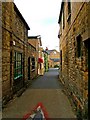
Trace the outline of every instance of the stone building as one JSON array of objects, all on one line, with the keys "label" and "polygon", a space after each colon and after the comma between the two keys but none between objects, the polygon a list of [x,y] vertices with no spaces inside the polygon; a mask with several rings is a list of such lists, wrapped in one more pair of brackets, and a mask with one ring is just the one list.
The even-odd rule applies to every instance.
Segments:
[{"label": "stone building", "polygon": [[41,37],[40,35],[36,36],[29,36],[28,38],[28,42],[33,46],[36,48],[35,60],[36,62],[34,63],[36,63],[35,67],[36,65],[35,69],[36,68],[37,75],[39,75],[43,74],[43,69],[44,69],[43,65],[44,63],[44,59],[42,54],[43,54],[41,46],[42,46]]},{"label": "stone building", "polygon": [[56,67],[54,66],[59,66],[60,64],[60,52],[56,51],[58,50],[52,49],[54,50],[46,50],[46,51],[48,54],[49,67],[52,68]]},{"label": "stone building", "polygon": [[43,47],[39,47],[39,52],[38,65],[38,73],[39,75],[43,75],[45,70],[44,69],[44,58]]},{"label": "stone building", "polygon": [[[60,26],[60,28],[58,36],[60,39],[60,79],[67,89],[68,92],[71,97],[72,97],[73,101],[75,104],[77,112],[78,112],[78,110],[83,113],[82,115],[85,115],[85,113],[87,110],[88,91],[88,64],[90,61],[88,63],[88,56],[90,56],[88,51],[89,51],[88,45],[90,45],[90,6],[90,2],[68,2],[68,0],[64,2],[62,2],[61,7],[59,18],[58,22]],[[82,116],[84,117],[86,116]]]},{"label": "stone building", "polygon": [[13,95],[16,92],[24,86],[27,82],[28,78],[28,74],[27,70],[28,66],[27,50],[28,44],[28,30],[30,30],[29,26],[28,25],[23,17],[16,6],[13,2],[2,2],[2,93],[3,103],[6,103]]},{"label": "stone building", "polygon": [[36,48],[28,42],[28,54],[27,52],[28,56],[28,80],[30,80],[30,81],[37,77],[37,68],[36,64],[37,66],[36,57]]}]

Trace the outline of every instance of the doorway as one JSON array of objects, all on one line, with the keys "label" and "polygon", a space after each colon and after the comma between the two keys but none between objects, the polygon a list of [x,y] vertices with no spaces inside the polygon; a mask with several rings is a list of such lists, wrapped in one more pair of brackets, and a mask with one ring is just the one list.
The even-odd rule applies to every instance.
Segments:
[{"label": "doorway", "polygon": [[30,56],[28,59],[28,80],[30,80]]}]

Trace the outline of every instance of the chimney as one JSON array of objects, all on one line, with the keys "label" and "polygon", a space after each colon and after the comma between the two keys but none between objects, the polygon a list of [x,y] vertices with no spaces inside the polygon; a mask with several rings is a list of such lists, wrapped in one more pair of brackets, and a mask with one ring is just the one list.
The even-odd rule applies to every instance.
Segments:
[{"label": "chimney", "polygon": [[48,47],[46,47],[46,50],[48,50]]}]

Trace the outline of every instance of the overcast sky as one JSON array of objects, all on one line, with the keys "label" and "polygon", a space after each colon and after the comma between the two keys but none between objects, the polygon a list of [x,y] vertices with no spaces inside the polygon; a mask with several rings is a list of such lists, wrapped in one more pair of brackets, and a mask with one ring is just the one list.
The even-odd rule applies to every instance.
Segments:
[{"label": "overcast sky", "polygon": [[55,49],[59,50],[59,41],[58,36],[59,26],[58,22],[60,10],[61,4],[61,0],[14,0],[14,1],[18,8],[21,13],[28,24],[30,28],[29,35],[30,36],[32,36],[41,35],[42,45],[44,49],[47,47],[49,48],[47,49]]}]

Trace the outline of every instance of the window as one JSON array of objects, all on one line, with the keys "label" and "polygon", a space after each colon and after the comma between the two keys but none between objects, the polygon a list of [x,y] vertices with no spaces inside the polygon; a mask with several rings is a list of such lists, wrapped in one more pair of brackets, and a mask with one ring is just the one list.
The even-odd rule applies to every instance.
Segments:
[{"label": "window", "polygon": [[60,62],[61,72],[62,70],[62,50],[60,50],[60,60],[61,58]]},{"label": "window", "polygon": [[15,59],[14,64],[14,79],[16,79],[23,76],[22,73],[22,68],[23,70],[22,63],[22,53],[15,52],[14,55],[14,61]]},{"label": "window", "polygon": [[81,57],[81,35],[80,35],[78,36],[77,36],[76,40],[77,38],[77,57]]},{"label": "window", "polygon": [[70,0],[68,0],[68,18],[67,19],[69,25],[71,22],[71,4]]},{"label": "window", "polygon": [[64,13],[64,9],[63,7],[62,18],[62,26],[63,30],[65,26],[65,22]]},{"label": "window", "polygon": [[71,4],[70,0],[68,2],[68,14],[72,13],[71,12]]},{"label": "window", "polygon": [[40,71],[42,67],[41,66],[41,62],[40,65]]},{"label": "window", "polygon": [[34,70],[35,68],[35,58],[33,56],[31,59],[32,66],[31,69]]}]

